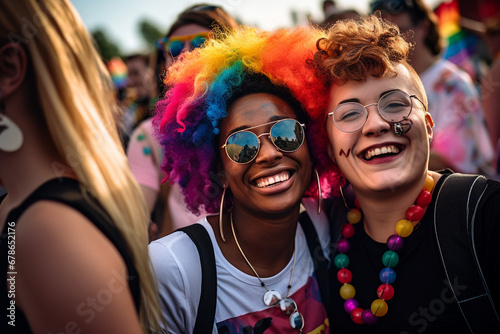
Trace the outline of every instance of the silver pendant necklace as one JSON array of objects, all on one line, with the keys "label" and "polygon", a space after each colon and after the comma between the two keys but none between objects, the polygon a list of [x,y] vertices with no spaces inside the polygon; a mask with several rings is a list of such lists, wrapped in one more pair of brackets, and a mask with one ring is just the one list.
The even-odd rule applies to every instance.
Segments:
[{"label": "silver pendant necklace", "polygon": [[234,228],[232,211],[230,215],[230,220],[232,232],[235,242],[240,252],[244,259],[259,281],[261,285],[266,291],[263,296],[263,301],[265,305],[271,307],[279,304],[280,308],[285,315],[290,315],[289,322],[292,328],[299,331],[301,333],[304,326],[304,319],[302,315],[298,310],[295,301],[289,297],[289,293],[292,286],[293,275],[294,271],[296,255],[296,239],[294,242],[294,247],[292,268],[286,296],[283,299],[279,292],[275,290],[269,290],[256,271],[244,253],[239,243]]}]

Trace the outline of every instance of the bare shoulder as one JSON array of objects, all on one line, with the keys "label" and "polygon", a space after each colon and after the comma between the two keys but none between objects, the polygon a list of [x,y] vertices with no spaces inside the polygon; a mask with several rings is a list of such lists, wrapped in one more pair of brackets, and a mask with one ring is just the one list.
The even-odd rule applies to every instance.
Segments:
[{"label": "bare shoulder", "polygon": [[64,204],[48,201],[40,201],[28,209],[16,224],[16,302],[25,313],[34,332],[66,332],[68,328],[77,333],[79,328],[84,332],[102,333],[107,332],[140,333],[139,324],[131,295],[126,281],[127,273],[125,264],[118,250],[101,231],[81,213]]}]

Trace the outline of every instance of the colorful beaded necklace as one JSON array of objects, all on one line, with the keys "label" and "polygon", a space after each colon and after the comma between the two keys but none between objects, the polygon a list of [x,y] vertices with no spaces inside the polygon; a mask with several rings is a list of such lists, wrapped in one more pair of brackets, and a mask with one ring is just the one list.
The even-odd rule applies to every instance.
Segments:
[{"label": "colorful beaded necklace", "polygon": [[350,314],[352,320],[357,324],[375,324],[378,320],[378,318],[384,316],[388,311],[388,306],[386,301],[390,300],[394,295],[394,289],[391,284],[396,280],[396,274],[393,268],[399,263],[399,257],[396,251],[400,250],[403,246],[403,239],[409,236],[413,232],[414,228],[424,216],[426,210],[432,199],[432,190],[434,186],[434,179],[428,174],[423,188],[416,200],[415,204],[410,207],[406,213],[406,218],[397,222],[396,227],[396,233],[390,236],[386,242],[388,249],[382,256],[382,262],[385,267],[380,271],[379,278],[382,283],[377,290],[377,295],[379,298],[373,301],[370,308],[366,309],[360,308],[358,301],[354,298],[356,293],[354,286],[350,284],[353,276],[351,272],[347,267],[349,266],[349,258],[346,254],[350,248],[350,243],[348,239],[352,238],[355,233],[354,225],[361,221],[362,213],[357,198],[355,201],[356,208],[350,209],[347,215],[347,223],[342,226],[342,237],[337,244],[337,249],[338,253],[334,259],[334,264],[339,270],[337,274],[337,279],[343,285],[340,289],[340,296],[345,300],[344,305],[345,311]]}]

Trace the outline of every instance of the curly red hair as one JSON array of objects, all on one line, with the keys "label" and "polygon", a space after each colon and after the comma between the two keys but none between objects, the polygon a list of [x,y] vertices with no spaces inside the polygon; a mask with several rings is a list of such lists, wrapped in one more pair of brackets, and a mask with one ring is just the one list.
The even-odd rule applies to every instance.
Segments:
[{"label": "curly red hair", "polygon": [[407,61],[412,45],[405,41],[396,25],[375,16],[371,16],[357,21],[349,20],[339,21],[326,32],[328,37],[318,40],[317,45],[319,51],[315,56],[315,65],[330,83],[340,84],[349,81],[365,81],[368,76],[381,77],[387,74],[396,75],[395,65],[400,63],[411,69]]}]

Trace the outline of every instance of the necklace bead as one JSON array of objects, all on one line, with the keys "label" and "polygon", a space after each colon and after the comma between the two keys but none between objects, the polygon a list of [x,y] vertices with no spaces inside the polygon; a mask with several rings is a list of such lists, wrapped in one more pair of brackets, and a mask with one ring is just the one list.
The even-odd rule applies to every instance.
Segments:
[{"label": "necklace bead", "polygon": [[377,295],[380,299],[389,300],[394,296],[394,288],[389,284],[381,284],[377,289]]},{"label": "necklace bead", "polygon": [[423,218],[425,211],[423,207],[419,205],[412,205],[408,210],[406,215],[408,220],[411,221],[419,221]]},{"label": "necklace bead", "polygon": [[395,252],[391,250],[387,250],[383,255],[382,260],[383,264],[387,267],[394,267],[398,264],[399,260],[399,255]]},{"label": "necklace bead", "polygon": [[346,300],[344,303],[344,308],[346,312],[350,314],[354,309],[359,307],[359,304],[357,300],[352,298],[348,298],[350,299],[346,299]]},{"label": "necklace bead", "polygon": [[355,229],[353,225],[351,224],[344,224],[342,228],[342,234],[344,238],[348,239],[355,235]]},{"label": "necklace bead", "polygon": [[394,234],[390,236],[387,241],[387,245],[390,250],[396,251],[400,250],[403,246],[404,244],[403,237],[397,234]]},{"label": "necklace bead", "polygon": [[344,284],[345,283],[350,283],[352,279],[352,274],[350,270],[345,268],[343,268],[339,270],[337,274],[337,277],[340,283]]},{"label": "necklace bead", "polygon": [[372,313],[371,309],[367,309],[363,311],[361,318],[362,319],[364,323],[369,324],[367,325],[375,324],[378,320],[377,316],[376,316]]},{"label": "necklace bead", "polygon": [[410,236],[413,231],[413,224],[408,220],[399,220],[395,227],[396,231],[396,232],[398,235],[404,238]]},{"label": "necklace bead", "polygon": [[377,289],[377,293],[378,299],[374,300],[368,309],[364,309],[360,307],[358,301],[354,298],[356,294],[356,290],[351,283],[353,276],[351,271],[346,268],[350,265],[350,260],[346,253],[348,253],[351,245],[348,239],[352,238],[355,233],[354,224],[357,224],[362,218],[362,214],[359,202],[355,198],[355,205],[357,208],[350,209],[347,214],[347,223],[342,226],[341,231],[342,237],[337,244],[337,253],[334,258],[334,264],[339,270],[337,273],[337,279],[342,285],[339,292],[341,297],[345,300],[344,305],[345,311],[350,314],[352,321],[358,324],[375,324],[379,318],[387,314],[388,310],[387,301],[393,298],[395,292],[391,284],[395,282],[396,278],[396,273],[393,268],[399,263],[399,255],[395,252],[400,250],[404,244],[403,239],[411,235],[418,224],[423,217],[428,206],[432,200],[432,190],[434,186],[434,179],[428,174],[423,187],[416,200],[414,205],[410,206],[406,213],[406,219],[399,220],[396,224],[395,229],[396,233],[390,236],[386,242],[388,249],[382,256],[382,262],[384,267],[379,274],[379,278],[382,283]]},{"label": "necklace bead", "polygon": [[362,318],[363,310],[364,309],[357,307],[359,308],[355,308],[351,313],[351,318],[355,323],[359,324],[363,324],[364,322]]},{"label": "necklace bead", "polygon": [[419,194],[419,195],[416,201],[417,205],[424,207],[428,206],[432,200],[432,194],[430,191],[424,190]]},{"label": "necklace bead", "polygon": [[338,243],[337,244],[337,248],[339,252],[343,253],[347,253],[350,249],[350,242],[346,239],[340,239]]}]

